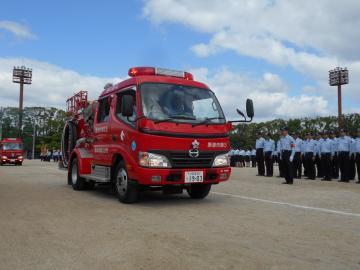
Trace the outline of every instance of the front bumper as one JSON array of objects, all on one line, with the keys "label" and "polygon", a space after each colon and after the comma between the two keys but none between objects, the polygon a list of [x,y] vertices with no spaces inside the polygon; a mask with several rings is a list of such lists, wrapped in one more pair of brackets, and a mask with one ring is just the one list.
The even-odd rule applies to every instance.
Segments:
[{"label": "front bumper", "polygon": [[159,169],[140,167],[135,168],[127,167],[130,178],[136,181],[142,185],[154,186],[175,185],[184,185],[190,183],[185,183],[185,172],[202,171],[204,177],[203,182],[198,184],[208,184],[206,183],[216,184],[228,180],[230,176],[231,172],[231,167],[211,168],[198,168],[164,169]]},{"label": "front bumper", "polygon": [[1,157],[1,163],[4,164],[21,164],[23,161],[23,159],[15,158],[7,158],[9,157],[5,158]]}]

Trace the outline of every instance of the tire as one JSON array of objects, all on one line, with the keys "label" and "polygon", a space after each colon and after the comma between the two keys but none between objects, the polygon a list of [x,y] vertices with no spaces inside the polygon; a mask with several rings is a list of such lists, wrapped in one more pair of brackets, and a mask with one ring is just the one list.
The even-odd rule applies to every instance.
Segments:
[{"label": "tire", "polygon": [[84,178],[80,177],[79,174],[78,166],[78,162],[77,158],[75,158],[71,161],[71,165],[68,177],[74,190],[85,190],[87,186],[87,183]]},{"label": "tire", "polygon": [[137,184],[128,179],[128,175],[126,170],[124,161],[120,161],[118,164],[114,174],[114,178],[113,181],[115,193],[120,202],[125,203],[133,203],[137,201],[138,200],[139,190]]},{"label": "tire", "polygon": [[69,165],[68,162],[71,155],[72,150],[75,148],[77,138],[76,125],[73,121],[69,121],[67,122],[66,122],[64,127],[63,132],[61,139],[61,145],[62,159],[63,165],[66,169]]},{"label": "tire", "polygon": [[209,193],[211,189],[211,184],[192,184],[187,190],[187,191],[189,195],[192,199],[204,199]]}]

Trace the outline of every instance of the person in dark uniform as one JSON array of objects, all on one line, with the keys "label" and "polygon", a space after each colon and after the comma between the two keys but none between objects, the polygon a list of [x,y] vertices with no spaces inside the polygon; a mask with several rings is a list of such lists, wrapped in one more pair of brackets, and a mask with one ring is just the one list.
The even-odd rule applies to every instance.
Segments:
[{"label": "person in dark uniform", "polygon": [[356,165],[355,158],[356,160],[355,149],[355,138],[351,138],[348,133],[348,135],[351,139],[350,148],[349,167],[349,180],[353,180],[355,179],[356,171]]},{"label": "person in dark uniform", "polygon": [[264,163],[264,151],[263,153],[264,145],[264,138],[263,138],[261,133],[258,133],[258,138],[256,141],[256,156],[258,168],[258,176],[264,176],[265,172]]},{"label": "person in dark uniform", "polygon": [[288,134],[288,129],[289,128],[285,127],[282,130],[282,136],[280,140],[281,150],[281,158],[283,162],[284,174],[285,178],[285,182],[282,183],[284,184],[288,184],[292,185],[293,183],[293,165],[292,163],[294,158],[295,152],[295,142],[293,138]]},{"label": "person in dark uniform", "polygon": [[321,132],[315,135],[316,140],[315,138],[315,163],[317,171],[317,178],[322,178],[323,176],[322,167],[321,169],[320,147],[323,140],[322,136],[322,132]]},{"label": "person in dark uniform", "polygon": [[340,136],[338,139],[338,146],[339,160],[339,164],[341,176],[339,182],[349,182],[349,162],[350,148],[351,140],[347,135],[346,137],[346,132],[343,128],[340,131]]},{"label": "person in dark uniform", "polygon": [[280,157],[281,157],[281,150],[280,139],[282,135],[281,136],[281,132],[280,131],[280,135],[279,139],[276,144],[277,158],[278,161],[279,175],[278,177],[282,178],[284,177],[283,162]]},{"label": "person in dark uniform", "polygon": [[332,170],[331,169],[332,144],[332,140],[330,139],[328,135],[329,135],[328,132],[324,132],[323,136],[323,140],[320,146],[320,147],[321,167],[323,171],[323,175],[324,175],[322,180],[327,181],[331,181]]},{"label": "person in dark uniform", "polygon": [[299,132],[295,132],[294,134],[295,146],[295,154],[293,162],[294,170],[294,177],[298,179],[301,179],[302,171],[302,161],[301,157],[302,153],[302,148],[303,142],[301,138],[299,138]]},{"label": "person in dark uniform", "polygon": [[251,159],[252,167],[254,167],[255,169],[256,165],[256,150],[254,149],[252,149],[251,154]]},{"label": "person in dark uniform", "polygon": [[307,174],[307,179],[314,180],[315,180],[316,175],[315,168],[315,162],[314,164],[315,156],[314,157],[315,149],[315,142],[312,138],[312,134],[310,132],[306,134],[306,141],[304,145],[305,159],[305,163]]},{"label": "person in dark uniform", "polygon": [[358,181],[355,183],[360,184],[360,128],[357,132],[357,138],[355,140],[355,148],[356,158],[355,158],[357,170]]},{"label": "person in dark uniform", "polygon": [[332,179],[338,179],[339,177],[339,171],[338,152],[338,139],[336,136],[335,130],[330,132],[330,137],[332,140]]},{"label": "person in dark uniform", "polygon": [[270,138],[271,134],[267,133],[265,137],[264,148],[265,163],[266,169],[266,176],[271,177],[273,176],[273,160],[272,155],[274,150],[275,152],[275,144],[273,140]]}]

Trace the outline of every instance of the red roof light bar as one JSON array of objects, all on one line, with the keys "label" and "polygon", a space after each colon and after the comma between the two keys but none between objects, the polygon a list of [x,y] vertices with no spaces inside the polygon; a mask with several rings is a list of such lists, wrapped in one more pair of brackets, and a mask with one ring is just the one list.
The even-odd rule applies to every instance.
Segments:
[{"label": "red roof light bar", "polygon": [[190,73],[181,71],[166,69],[162,68],[146,67],[132,67],[134,68],[130,68],[128,74],[130,77],[134,77],[148,75],[168,76],[173,77],[183,78],[187,80],[193,80],[193,75]]}]

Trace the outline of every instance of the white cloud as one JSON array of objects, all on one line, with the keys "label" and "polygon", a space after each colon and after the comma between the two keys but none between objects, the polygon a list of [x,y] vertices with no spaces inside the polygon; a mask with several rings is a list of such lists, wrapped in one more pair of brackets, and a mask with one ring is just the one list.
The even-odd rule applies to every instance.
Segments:
[{"label": "white cloud", "polygon": [[265,73],[259,78],[244,74],[236,73],[224,68],[219,70],[212,74],[205,68],[191,70],[197,80],[206,82],[216,94],[220,102],[227,117],[230,119],[239,118],[235,111],[236,108],[244,108],[246,98],[253,98],[255,110],[255,121],[267,120],[275,118],[290,118],[310,116],[321,116],[329,114],[328,103],[322,96],[310,95],[289,96],[288,92],[289,87],[282,81],[278,75],[269,72]]},{"label": "white cloud", "polygon": [[12,83],[12,70],[14,66],[18,66],[21,62],[25,66],[33,69],[33,83],[30,85],[25,85],[24,96],[24,106],[52,106],[64,108],[66,99],[71,96],[76,92],[80,90],[88,90],[91,100],[98,97],[107,82],[115,83],[121,81],[121,78],[106,78],[80,74],[77,72],[59,67],[45,62],[28,59],[6,58],[0,58],[0,106],[18,106],[19,85]]},{"label": "white cloud", "polygon": [[37,38],[35,34],[31,32],[31,31],[26,25],[16,22],[12,21],[8,21],[4,20],[5,21],[0,21],[0,29],[6,30],[7,31],[11,33],[18,38],[23,39],[35,39]]},{"label": "white cloud", "polygon": [[[334,0],[302,1],[272,0],[208,0],[204,1],[182,0],[150,0],[145,3],[143,11],[145,16],[154,23],[158,24],[167,22],[183,24],[197,31],[210,34],[210,41],[195,44],[190,48],[198,57],[207,57],[228,50],[234,51],[238,54],[264,60],[277,66],[290,67],[316,82],[316,92],[326,98],[333,98],[333,92],[328,85],[328,70],[338,65],[347,66],[350,71],[350,83],[346,88],[346,94],[353,100],[360,101],[360,51],[358,47],[360,40],[360,31],[356,31],[360,25],[360,0],[345,0],[340,3]],[[305,90],[309,90],[308,86]]]}]

